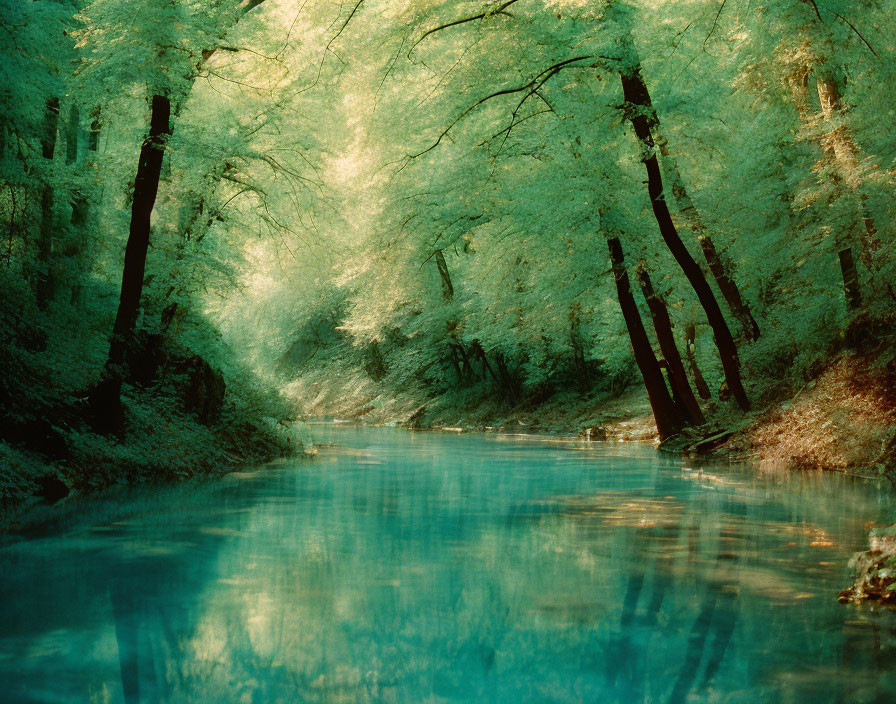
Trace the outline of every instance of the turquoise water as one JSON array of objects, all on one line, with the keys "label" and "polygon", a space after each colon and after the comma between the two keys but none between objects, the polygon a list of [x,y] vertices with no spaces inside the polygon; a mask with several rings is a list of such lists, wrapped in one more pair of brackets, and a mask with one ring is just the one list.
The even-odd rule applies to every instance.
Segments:
[{"label": "turquoise water", "polygon": [[295,460],[201,484],[137,490],[67,504],[54,524],[30,529],[0,546],[0,701],[23,702],[890,702],[896,701],[896,614],[836,604],[837,591],[847,585],[847,557],[865,544],[866,522],[895,517],[895,498],[867,485],[835,476],[762,474],[750,468],[685,465],[645,447],[485,435],[458,435],[319,425],[315,439],[335,443],[311,461]]}]

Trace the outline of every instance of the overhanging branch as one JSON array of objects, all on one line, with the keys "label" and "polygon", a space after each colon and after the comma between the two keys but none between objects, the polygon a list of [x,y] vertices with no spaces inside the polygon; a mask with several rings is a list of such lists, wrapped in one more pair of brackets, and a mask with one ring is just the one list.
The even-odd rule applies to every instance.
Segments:
[{"label": "overhanging branch", "polygon": [[427,30],[423,35],[413,43],[408,52],[408,59],[416,46],[431,35],[440,31],[463,24],[479,20],[486,19],[493,16],[502,15],[513,16],[509,13],[505,9],[519,0],[507,0],[497,6],[476,15],[471,16],[452,21]]},{"label": "overhanging branch", "polygon": [[575,67],[588,67],[579,62],[595,59],[604,59],[608,58],[595,55],[583,55],[558,62],[541,71],[524,84],[516,87],[501,89],[481,98],[463,110],[439,135],[435,142],[425,149],[415,154],[407,156],[412,159],[419,157],[437,147],[453,128],[469,114],[490,100],[503,96],[521,93],[526,93],[523,98],[517,105],[512,114],[512,122],[524,103],[541,88],[551,78],[564,69]]}]

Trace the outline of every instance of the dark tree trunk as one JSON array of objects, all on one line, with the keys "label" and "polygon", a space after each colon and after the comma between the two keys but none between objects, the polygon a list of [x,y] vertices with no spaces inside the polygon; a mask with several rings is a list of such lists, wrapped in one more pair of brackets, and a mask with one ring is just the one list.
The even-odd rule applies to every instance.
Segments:
[{"label": "dark tree trunk", "polygon": [[76,190],[71,198],[72,213],[70,223],[76,239],[75,244],[75,256],[78,273],[72,284],[70,299],[70,304],[77,307],[80,303],[82,290],[81,273],[83,269],[83,255],[86,245],[86,231],[90,213],[90,201],[86,196]]},{"label": "dark tree trunk", "polygon": [[840,250],[838,253],[844,288],[845,297],[849,308],[853,310],[859,309],[862,303],[862,299],[856,266],[851,248],[847,247]]},{"label": "dark tree trunk", "polygon": [[483,379],[487,379],[486,375],[490,376],[496,383],[500,383],[498,377],[494,371],[483,348],[478,340],[474,340],[471,344],[470,349],[470,353],[473,358],[477,359],[481,362]]},{"label": "dark tree trunk", "polygon": [[701,269],[683,243],[672,220],[664,194],[662,177],[656,154],[655,145],[646,113],[650,108],[649,93],[637,67],[625,73],[620,73],[624,96],[628,106],[628,116],[641,146],[642,158],[648,176],[648,193],[661,236],[693,288],[713,330],[715,342],[719,352],[727,385],[742,410],[749,410],[750,405],[742,383],[736,345],[718,303]]},{"label": "dark tree trunk", "polygon": [[679,432],[685,424],[679,410],[669,394],[663,375],[642,322],[630,286],[629,277],[625,267],[623,251],[618,236],[608,240],[608,244],[619,301],[632,346],[636,362],[645,384],[661,441]]},{"label": "dark tree trunk", "polygon": [[8,226],[8,233],[7,246],[5,255],[7,268],[11,266],[14,237],[16,232],[16,221],[17,209],[16,192],[13,185],[9,183],[10,201],[10,214]]},{"label": "dark tree trunk", "polygon": [[712,396],[710,390],[701,373],[696,361],[695,336],[695,327],[694,323],[687,323],[685,327],[685,343],[686,355],[698,394],[703,400],[709,400]]},{"label": "dark tree trunk", "polygon": [[479,378],[472,366],[470,357],[462,342],[449,333],[450,337],[448,342],[450,351],[450,358],[454,367],[460,386],[469,386],[477,382]]},{"label": "dark tree trunk", "polygon": [[69,118],[66,133],[66,164],[70,165],[76,162],[78,158],[79,116],[79,110],[76,103],[73,101],[69,111]]},{"label": "dark tree trunk", "polygon": [[626,94],[626,100],[645,118],[647,129],[651,134],[652,142],[659,151],[669,180],[670,191],[678,207],[678,212],[694,235],[702,243],[705,238],[712,250],[703,249],[712,273],[732,313],[742,325],[747,339],[752,341],[758,337],[759,329],[732,276],[730,266],[723,265],[715,254],[715,247],[688,192],[674,156],[660,128],[660,122],[641,74],[641,61],[631,35],[631,21],[627,16],[627,9],[623,8],[617,15],[627,30],[623,38],[631,69],[620,73],[624,89],[627,78],[635,81],[638,101],[632,101]]},{"label": "dark tree trunk", "polygon": [[759,328],[748,306],[742,297],[732,274],[733,267],[730,262],[724,262],[717,252],[713,241],[707,232],[699,213],[691,199],[680,173],[676,160],[672,154],[667,142],[659,130],[659,120],[647,96],[649,107],[647,114],[650,127],[655,130],[654,137],[659,147],[663,166],[670,181],[670,189],[678,208],[678,212],[699,242],[710,270],[731,312],[741,324],[747,340],[754,341],[759,337]]},{"label": "dark tree trunk", "polygon": [[88,139],[88,150],[94,152],[98,152],[102,124],[101,121],[101,109],[97,107],[90,112],[92,118]]},{"label": "dark tree trunk", "polygon": [[[46,309],[53,296],[54,290],[53,264],[52,264],[54,224],[53,220],[54,204],[54,191],[48,173],[45,177],[41,195],[41,217],[38,241],[38,271],[35,283],[35,292],[38,305],[42,310]],[[60,107],[58,98],[54,97],[47,100],[45,106],[43,132],[41,136],[41,148],[43,159],[52,164],[57,140]]]},{"label": "dark tree trunk", "polygon": [[585,352],[586,344],[580,329],[581,321],[581,312],[579,304],[573,304],[570,309],[569,315],[570,325],[570,344],[573,350],[573,360],[575,371],[581,390],[586,392],[590,390],[592,386],[590,366]]},{"label": "dark tree trunk", "polygon": [[760,329],[749,308],[742,299],[739,289],[729,274],[728,268],[722,260],[716,249],[714,244],[708,236],[703,235],[698,238],[706,260],[713,275],[733,315],[738,319],[742,326],[747,340],[754,341],[758,339],[760,334]]},{"label": "dark tree trunk", "polygon": [[[873,219],[867,207],[868,196],[858,191],[862,184],[859,176],[858,149],[847,126],[841,123],[822,139],[822,148],[832,159],[838,167],[837,182],[843,182],[851,188],[856,195],[858,212],[863,224],[864,235],[858,237],[861,248],[860,258],[870,271],[873,267],[874,253],[881,245]],[[855,309],[861,306],[861,290],[850,246],[843,244],[838,253],[847,301],[850,308]],[[838,83],[833,77],[828,76],[817,81],[819,100],[825,120],[837,123],[837,118],[842,118],[843,110]]]},{"label": "dark tree trunk", "polygon": [[674,401],[681,407],[691,424],[698,425],[705,423],[705,419],[688,381],[686,373],[674,336],[671,320],[664,299],[655,292],[649,275],[643,262],[638,265],[637,274],[639,283],[651,314],[654,327],[665,362]]},{"label": "dark tree trunk", "polygon": [[385,359],[380,348],[378,339],[374,339],[368,345],[366,349],[366,359],[364,363],[364,368],[368,375],[373,381],[378,382],[382,380],[388,372]]},{"label": "dark tree trunk", "polygon": [[444,256],[442,250],[440,249],[435,251],[435,258],[438,270],[441,278],[442,284],[443,295],[446,301],[452,300],[454,293],[453,286]]},{"label": "dark tree trunk", "polygon": [[52,160],[54,156],[58,130],[58,125],[60,110],[60,105],[58,97],[54,97],[47,100],[45,107],[45,115],[41,145],[43,158],[47,160]]},{"label": "dark tree trunk", "polygon": [[514,402],[519,398],[521,391],[521,385],[516,375],[509,370],[504,355],[500,352],[496,352],[494,357],[499,379],[499,388],[507,400]]},{"label": "dark tree trunk", "polygon": [[115,427],[121,420],[120,396],[122,381],[125,375],[125,363],[139,311],[147,253],[150,239],[151,215],[157,195],[166,140],[170,132],[170,102],[167,97],[156,95],[152,99],[152,105],[149,134],[142,146],[135,180],[129,236],[126,247],[119,305],[113,329],[108,359],[100,381],[91,393],[91,402],[98,419],[112,421],[107,427]]},{"label": "dark tree trunk", "polygon": [[471,362],[470,356],[464,345],[460,340],[456,340],[463,371],[463,383],[465,386],[474,384],[480,380],[474,369]]},{"label": "dark tree trunk", "polygon": [[41,217],[38,241],[38,268],[35,292],[38,306],[41,310],[45,310],[54,296],[55,283],[52,260],[53,250],[53,234],[54,190],[52,185],[46,183],[41,190]]},{"label": "dark tree trunk", "polygon": [[[457,322],[451,319],[447,324],[447,329],[450,361],[455,370],[459,385],[468,386],[478,381],[478,376],[473,369],[469,355],[462,342],[457,335]],[[433,253],[440,276],[443,296],[447,303],[453,300],[454,290],[449,270],[442,250],[438,249]]]},{"label": "dark tree trunk", "polygon": [[[70,304],[74,306],[80,306],[83,286],[82,281],[85,266],[84,255],[86,248],[87,233],[91,210],[91,194],[93,189],[85,184],[83,190],[76,189],[71,196],[72,213],[71,220],[71,225],[76,237],[76,249],[75,262],[77,273],[71,289]],[[100,129],[101,125],[99,121],[100,109],[96,108],[90,113],[93,118],[88,134],[86,162],[88,166],[92,166],[98,152]]]}]

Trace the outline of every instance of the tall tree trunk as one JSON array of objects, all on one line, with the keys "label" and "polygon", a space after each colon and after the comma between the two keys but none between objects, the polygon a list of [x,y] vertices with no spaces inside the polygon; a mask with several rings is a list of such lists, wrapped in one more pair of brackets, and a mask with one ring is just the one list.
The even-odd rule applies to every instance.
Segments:
[{"label": "tall tree trunk", "polygon": [[636,362],[645,384],[660,439],[665,439],[679,432],[685,424],[678,408],[669,394],[663,375],[642,322],[630,286],[629,276],[625,267],[623,251],[618,237],[613,237],[607,240],[617,290],[617,294],[632,346]]},{"label": "tall tree trunk", "polygon": [[701,399],[708,400],[712,398],[710,390],[700,370],[696,360],[695,337],[696,339],[695,325],[692,321],[685,325],[685,346],[686,354],[696,389]]},{"label": "tall tree trunk", "polygon": [[79,123],[80,119],[77,103],[73,101],[70,107],[68,123],[66,133],[66,164],[70,165],[76,162],[78,158]]},{"label": "tall tree trunk", "polygon": [[447,264],[441,249],[437,249],[435,252],[435,259],[442,283],[443,295],[446,301],[450,301],[453,299],[454,291],[453,286],[447,266]]},{"label": "tall tree trunk", "polygon": [[42,155],[45,160],[52,160],[54,157],[58,131],[58,125],[60,110],[60,103],[58,97],[52,97],[46,101],[44,115],[44,119],[43,132],[41,136],[41,143]]},{"label": "tall tree trunk", "polygon": [[705,423],[705,418],[688,381],[687,376],[674,336],[671,320],[664,299],[655,292],[644,262],[640,262],[637,269],[638,280],[649,309],[661,351],[664,357],[674,400],[682,409],[691,424],[698,425]]},{"label": "tall tree trunk", "polygon": [[101,107],[95,107],[91,112],[91,117],[93,118],[90,125],[90,129],[88,137],[88,150],[94,152],[98,152],[102,124],[101,119]]},{"label": "tall tree trunk", "polygon": [[701,269],[683,243],[674,224],[665,198],[662,177],[656,153],[656,149],[647,115],[650,108],[650,98],[639,68],[635,67],[620,73],[629,118],[641,147],[641,159],[645,166],[648,179],[648,194],[661,236],[693,288],[712,328],[728,387],[741,409],[749,410],[750,405],[742,383],[736,345],[718,303]]},{"label": "tall tree trunk", "polygon": [[10,213],[7,236],[7,245],[5,255],[7,268],[11,267],[13,244],[14,238],[16,231],[16,225],[15,220],[17,213],[17,204],[15,187],[9,183],[10,201]]},{"label": "tall tree trunk", "polygon": [[483,379],[487,379],[490,375],[497,385],[501,382],[496,374],[488,360],[487,356],[479,341],[477,340],[473,340],[470,347],[470,354],[473,359],[478,359],[481,364],[481,375]]},{"label": "tall tree trunk", "polygon": [[[462,343],[457,337],[457,321],[449,320],[446,325],[446,330],[448,337],[449,359],[455,371],[459,386],[467,386],[472,369],[469,364],[469,359],[463,347]],[[440,277],[443,297],[447,304],[452,301],[454,293],[453,286],[445,258],[441,249],[437,249],[433,254]]]},{"label": "tall tree trunk", "polygon": [[41,309],[46,309],[54,293],[54,282],[52,258],[53,251],[54,213],[54,191],[51,179],[50,167],[54,157],[57,138],[60,107],[58,97],[47,99],[45,106],[43,132],[40,139],[43,159],[48,162],[47,174],[45,175],[41,196],[41,219],[39,231],[37,256],[39,269],[35,284],[35,292],[38,305]]},{"label": "tall tree trunk", "polygon": [[722,261],[696,207],[690,197],[679,170],[677,161],[671,152],[667,141],[659,130],[659,120],[651,102],[647,115],[662,157],[662,164],[670,181],[670,189],[678,207],[678,212],[687,226],[694,234],[700,244],[710,270],[732,314],[740,322],[747,340],[754,341],[759,338],[760,330],[733,277],[733,264]]},{"label": "tall tree trunk", "polygon": [[569,311],[570,331],[570,345],[573,351],[573,361],[576,374],[581,391],[590,391],[592,384],[590,366],[586,354],[586,346],[585,341],[580,329],[581,323],[581,309],[580,305],[576,303],[571,306]]},{"label": "tall tree trunk", "polygon": [[154,95],[152,105],[149,133],[142,146],[135,180],[129,236],[126,247],[119,305],[113,329],[108,359],[101,378],[91,394],[91,403],[99,418],[102,413],[116,426],[121,420],[120,396],[127,355],[138,316],[151,228],[151,214],[157,195],[166,140],[170,132],[170,101],[166,96]]},{"label": "tall tree trunk", "polygon": [[75,240],[74,246],[77,274],[72,284],[70,298],[70,304],[76,306],[80,305],[82,290],[82,276],[84,252],[86,248],[86,233],[90,212],[90,200],[82,193],[76,190],[72,195],[71,203],[72,207],[72,213],[70,222]]},{"label": "tall tree trunk", "polygon": [[522,390],[520,381],[517,375],[510,371],[506,361],[502,352],[498,351],[494,355],[495,362],[499,379],[499,388],[509,402],[514,402],[518,400]]},{"label": "tall tree trunk", "polygon": [[[817,88],[822,115],[826,121],[834,121],[834,129],[824,136],[821,143],[823,150],[831,158],[838,168],[837,178],[851,190],[858,216],[861,222],[860,232],[865,231],[857,237],[861,246],[861,259],[868,270],[872,270],[874,254],[881,246],[874,221],[867,208],[868,195],[860,191],[862,181],[859,172],[858,157],[858,149],[847,126],[836,122],[843,112],[839,87],[836,80],[830,74],[817,79]],[[849,237],[849,233],[841,233],[838,252],[848,305],[852,308],[859,307],[861,299],[860,286],[853,262],[852,252],[845,240]],[[843,255],[849,249],[848,256]]]},{"label": "tall tree trunk", "polygon": [[[700,243],[710,269],[729,308],[734,316],[742,325],[746,338],[751,341],[759,337],[759,327],[742,297],[733,276],[733,266],[727,261],[724,265],[716,253],[716,249],[697,209],[690,197],[671,149],[660,128],[660,122],[641,74],[641,60],[633,39],[631,30],[632,20],[629,14],[632,10],[624,3],[611,1],[611,9],[620,26],[627,68],[620,71],[624,92],[627,81],[632,85],[634,101],[626,95],[629,111],[633,108],[645,119],[647,130],[651,136],[650,152],[658,148],[670,182],[670,189],[681,217]],[[646,147],[642,142],[642,150]]]},{"label": "tall tree trunk", "polygon": [[730,275],[731,266],[723,260],[716,250],[714,243],[708,235],[699,235],[698,239],[710,270],[714,277],[732,313],[740,322],[747,340],[754,341],[759,338],[760,329],[747,304],[743,301],[738,287]]},{"label": "tall tree trunk", "polygon": [[[83,189],[75,189],[71,195],[72,213],[70,222],[76,238],[76,249],[75,264],[77,272],[71,288],[70,304],[74,306],[80,306],[83,287],[82,278],[86,264],[84,260],[87,246],[87,232],[89,227],[91,211],[91,199],[95,190],[82,182]],[[97,106],[91,113],[93,119],[88,133],[86,163],[84,168],[93,169],[98,150],[101,125],[99,121],[100,110]]]},{"label": "tall tree trunk", "polygon": [[861,307],[862,299],[861,292],[858,280],[858,275],[851,247],[845,247],[838,252],[838,256],[843,279],[845,296],[849,309],[856,310]]}]

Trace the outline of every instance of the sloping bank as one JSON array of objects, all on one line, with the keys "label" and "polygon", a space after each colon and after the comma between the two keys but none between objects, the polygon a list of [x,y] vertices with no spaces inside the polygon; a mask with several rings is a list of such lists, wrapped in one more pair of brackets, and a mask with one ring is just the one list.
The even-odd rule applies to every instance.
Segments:
[{"label": "sloping bank", "polygon": [[10,332],[0,340],[0,511],[0,528],[9,527],[34,502],[56,502],[75,492],[89,492],[113,485],[171,481],[224,471],[238,465],[261,462],[296,451],[301,442],[295,433],[275,419],[288,417],[292,409],[276,393],[259,388],[252,378],[220,353],[214,365],[194,349],[159,335],[140,334],[141,344],[136,346],[122,394],[124,423],[114,432],[99,432],[86,398],[86,389],[94,382],[106,351],[101,335],[95,345],[81,344],[75,335],[50,335],[51,330],[66,329],[64,320],[49,320],[44,327],[11,306],[0,306],[0,329]]}]

